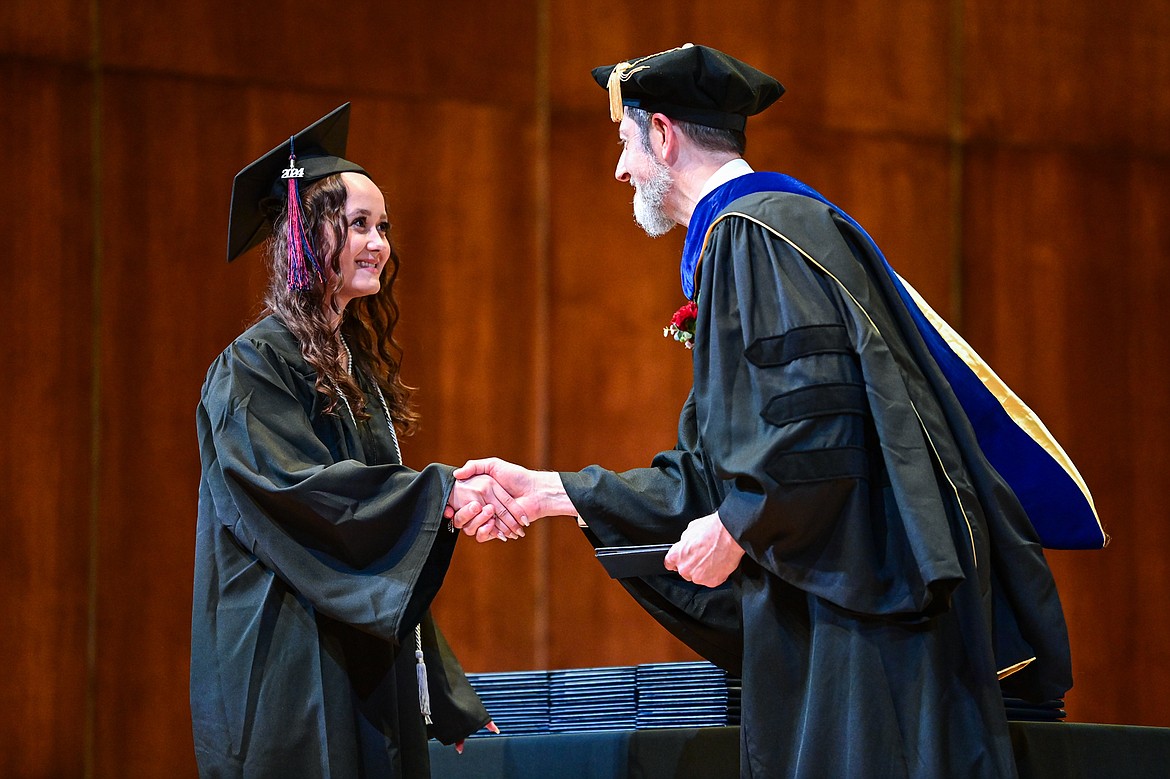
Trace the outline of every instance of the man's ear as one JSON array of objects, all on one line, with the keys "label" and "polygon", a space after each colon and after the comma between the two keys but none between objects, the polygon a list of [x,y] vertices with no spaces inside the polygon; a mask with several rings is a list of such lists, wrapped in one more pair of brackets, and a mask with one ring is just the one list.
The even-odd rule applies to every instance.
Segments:
[{"label": "man's ear", "polygon": [[651,116],[649,130],[652,151],[663,163],[670,164],[678,157],[680,139],[677,127],[669,117],[660,113],[656,113]]}]

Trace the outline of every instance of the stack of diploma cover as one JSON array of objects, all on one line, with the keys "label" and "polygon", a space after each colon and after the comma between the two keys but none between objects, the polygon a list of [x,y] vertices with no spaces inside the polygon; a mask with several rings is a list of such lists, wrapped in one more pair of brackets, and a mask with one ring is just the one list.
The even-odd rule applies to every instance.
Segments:
[{"label": "stack of diploma cover", "polygon": [[633,729],[636,725],[636,713],[637,695],[635,666],[617,667],[566,669],[550,671],[550,732],[577,732]]},{"label": "stack of diploma cover", "polygon": [[[468,678],[501,731],[507,735],[521,735],[660,728],[687,728],[738,725],[740,721],[741,681],[707,661],[642,664],[637,666],[468,674]],[[1036,702],[1004,697],[1007,719],[1015,721],[1058,722],[1067,718],[1063,700]],[[491,736],[486,729],[473,736]]]},{"label": "stack of diploma cover", "polygon": [[[585,668],[543,671],[466,674],[502,734],[521,735],[679,727],[712,727],[739,724],[741,682],[705,660],[617,667]],[[487,730],[481,730],[473,736],[491,736]]]},{"label": "stack of diploma cover", "polygon": [[636,728],[679,728],[712,727],[739,724],[741,683],[737,678],[729,676],[725,671],[707,661],[644,664],[637,667],[637,688],[638,694]]},{"label": "stack of diploma cover", "polygon": [[[508,735],[544,734],[549,732],[550,712],[549,671],[528,671],[467,674],[468,679],[501,732]],[[491,735],[486,729],[481,729],[476,735],[484,736]]]}]

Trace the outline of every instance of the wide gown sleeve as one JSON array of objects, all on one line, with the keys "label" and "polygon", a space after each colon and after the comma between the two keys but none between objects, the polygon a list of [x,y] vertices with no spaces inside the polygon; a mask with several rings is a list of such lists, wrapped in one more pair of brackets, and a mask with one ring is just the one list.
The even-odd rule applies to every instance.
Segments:
[{"label": "wide gown sleeve", "polygon": [[[716,477],[727,487],[718,515],[752,560],[790,584],[855,613],[917,618],[943,608],[963,574],[945,517],[953,511],[940,494],[934,461],[896,366],[889,359],[859,359],[860,352],[885,354],[881,334],[874,331],[839,284],[796,248],[802,240],[787,241],[754,219],[732,216],[721,219],[712,230],[702,260],[695,350],[695,394],[699,440]],[[836,233],[825,215],[823,224],[795,224],[795,232],[819,236],[818,251],[849,252],[844,241],[824,241],[823,235]]]},{"label": "wide gown sleeve", "polygon": [[[213,449],[212,492],[216,514],[238,542],[322,613],[396,643],[412,630],[440,585],[454,544],[452,534],[441,532],[443,506],[453,482],[450,467],[433,465],[419,472],[397,465],[368,465],[343,455],[347,446],[356,446],[356,429],[338,416],[320,414],[311,419],[306,405],[314,403],[311,378],[300,374],[268,343],[239,339],[211,367],[199,407],[209,434],[203,450]],[[334,426],[336,443],[327,446],[315,425]]]}]

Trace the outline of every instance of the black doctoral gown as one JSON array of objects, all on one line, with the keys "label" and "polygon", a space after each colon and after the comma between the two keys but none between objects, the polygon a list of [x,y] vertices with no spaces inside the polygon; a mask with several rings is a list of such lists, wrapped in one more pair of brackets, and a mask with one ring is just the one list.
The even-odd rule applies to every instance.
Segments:
[{"label": "black doctoral gown", "polygon": [[651,467],[617,474],[595,467],[561,476],[595,546],[674,542],[690,520],[715,512],[747,553],[736,575],[719,589],[697,587],[672,574],[622,582],[650,613],[700,653],[743,677],[741,772],[744,777],[997,777],[1015,774],[1000,684],[1015,697],[1038,701],[1062,697],[1071,685],[1071,664],[1062,610],[1038,540],[1016,497],[986,461],[969,425],[865,239],[825,203],[792,193],[764,191],[733,200],[710,223],[699,265],[693,389],[682,411],[677,448],[657,455]]},{"label": "black doctoral gown", "polygon": [[[202,470],[199,500],[192,628],[191,703],[196,753],[201,777],[429,777],[428,734],[449,744],[481,728],[489,718],[427,610],[446,573],[457,535],[449,531],[441,514],[453,482],[449,466],[432,465],[419,472],[401,466],[382,406],[371,385],[365,386],[369,420],[356,425],[349,413],[326,414],[312,368],[302,359],[296,340],[276,317],[267,317],[239,337],[210,366],[197,414]],[[415,629],[420,624],[434,725],[424,724],[416,672]]]}]

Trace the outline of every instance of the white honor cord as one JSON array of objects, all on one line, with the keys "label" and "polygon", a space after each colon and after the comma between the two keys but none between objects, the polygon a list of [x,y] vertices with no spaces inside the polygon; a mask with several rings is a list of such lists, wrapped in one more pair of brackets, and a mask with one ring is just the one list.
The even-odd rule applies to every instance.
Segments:
[{"label": "white honor cord", "polygon": [[[433,724],[432,720],[428,681],[422,643],[421,624],[415,626],[415,646],[416,668],[420,711],[427,725]],[[390,432],[395,456],[399,464],[403,463],[396,433],[386,400],[379,385],[374,381],[374,386],[383,409]],[[355,426],[357,426],[357,420],[344,393],[334,383],[333,388],[344,404]],[[353,376],[353,365],[352,354],[343,336],[341,341],[347,355],[348,371]]]},{"label": "white honor cord", "polygon": [[[384,412],[390,433],[395,457],[399,465],[404,464],[397,436],[385,397],[377,381],[372,381]],[[347,358],[347,371],[350,376],[354,375],[352,354],[344,336],[339,336]],[[331,382],[333,389],[341,399],[346,407],[349,414],[356,427],[357,421],[346,396],[336,384]]]},{"label": "white honor cord", "polygon": [[388,407],[380,386],[375,382],[375,388],[385,414],[391,435],[395,455],[399,464],[404,464],[401,453],[396,433]]}]

